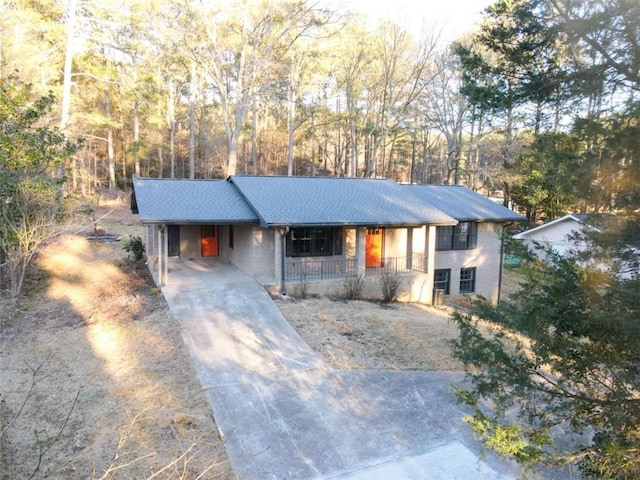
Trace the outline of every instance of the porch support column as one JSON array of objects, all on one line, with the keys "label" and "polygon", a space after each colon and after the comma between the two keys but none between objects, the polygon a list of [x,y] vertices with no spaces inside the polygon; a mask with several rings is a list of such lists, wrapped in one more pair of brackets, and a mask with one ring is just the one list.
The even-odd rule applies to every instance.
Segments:
[{"label": "porch support column", "polygon": [[147,258],[153,255],[153,244],[152,229],[151,225],[145,225],[144,227],[145,239],[144,238],[145,245],[145,249],[147,254]]},{"label": "porch support column", "polygon": [[406,242],[406,269],[411,271],[413,267],[412,263],[413,261],[413,227],[407,227],[406,232],[407,237]]},{"label": "porch support column", "polygon": [[168,228],[165,226],[163,226],[162,233],[162,241],[163,239],[161,254],[163,258],[163,278],[161,284],[163,287],[168,281]]},{"label": "porch support column", "polygon": [[160,225],[157,229],[157,247],[156,251],[157,257],[157,268],[158,282],[159,286],[164,286],[164,262],[165,261],[163,253],[164,253],[162,246],[163,244],[163,237],[164,225]]},{"label": "porch support column", "polygon": [[426,228],[424,252],[425,252],[424,259],[425,264],[424,269],[426,277],[426,281],[425,288],[426,292],[425,304],[433,304],[435,259],[436,231],[436,226],[432,225],[428,225]]},{"label": "porch support column", "polygon": [[289,227],[282,227],[277,230],[279,239],[280,251],[280,292],[282,296],[287,295],[286,288],[286,237],[289,231]]},{"label": "porch support column", "polygon": [[366,227],[356,227],[356,268],[358,276],[364,276],[366,273]]}]

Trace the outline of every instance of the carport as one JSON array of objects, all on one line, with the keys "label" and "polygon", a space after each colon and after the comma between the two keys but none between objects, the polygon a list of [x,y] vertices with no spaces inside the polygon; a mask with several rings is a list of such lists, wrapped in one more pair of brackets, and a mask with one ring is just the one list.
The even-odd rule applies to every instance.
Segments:
[{"label": "carport", "polygon": [[257,225],[258,218],[232,185],[225,181],[172,179],[164,179],[160,182],[154,180],[136,179],[131,200],[132,212],[140,215],[140,219],[145,227],[145,240],[147,259],[150,267],[156,276],[159,286],[164,286],[168,283],[169,265],[169,257],[189,258],[202,257],[218,257],[223,247],[221,240],[223,235],[227,246],[232,245],[234,226]]}]

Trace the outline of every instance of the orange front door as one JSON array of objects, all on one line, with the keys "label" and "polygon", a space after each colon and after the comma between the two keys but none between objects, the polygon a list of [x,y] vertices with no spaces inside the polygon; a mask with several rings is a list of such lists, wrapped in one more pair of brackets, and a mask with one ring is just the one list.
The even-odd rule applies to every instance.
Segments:
[{"label": "orange front door", "polygon": [[368,228],[366,234],[366,261],[365,263],[366,267],[382,267],[382,250],[383,228]]},{"label": "orange front door", "polygon": [[203,225],[201,228],[201,237],[202,255],[203,257],[216,256],[218,255],[218,225]]}]

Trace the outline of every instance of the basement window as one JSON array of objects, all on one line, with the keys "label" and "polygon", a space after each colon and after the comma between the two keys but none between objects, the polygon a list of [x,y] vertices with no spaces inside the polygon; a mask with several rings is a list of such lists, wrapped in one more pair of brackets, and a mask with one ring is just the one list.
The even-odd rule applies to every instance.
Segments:
[{"label": "basement window", "polygon": [[436,269],[434,273],[434,288],[443,290],[446,295],[450,294],[450,276],[451,269]]},{"label": "basement window", "polygon": [[464,268],[460,270],[460,293],[475,293],[475,288],[476,268]]}]

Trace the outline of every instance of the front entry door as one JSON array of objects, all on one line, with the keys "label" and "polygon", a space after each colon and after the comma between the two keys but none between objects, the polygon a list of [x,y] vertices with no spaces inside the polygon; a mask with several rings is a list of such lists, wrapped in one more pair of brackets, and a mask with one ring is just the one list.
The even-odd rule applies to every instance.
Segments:
[{"label": "front entry door", "polygon": [[168,225],[167,230],[167,239],[168,257],[180,257],[180,229],[179,225]]},{"label": "front entry door", "polygon": [[205,257],[214,256],[218,256],[218,225],[202,225],[201,228],[201,236],[202,256]]},{"label": "front entry door", "polygon": [[366,267],[382,267],[383,228],[368,228],[366,234],[366,259],[365,263]]}]

